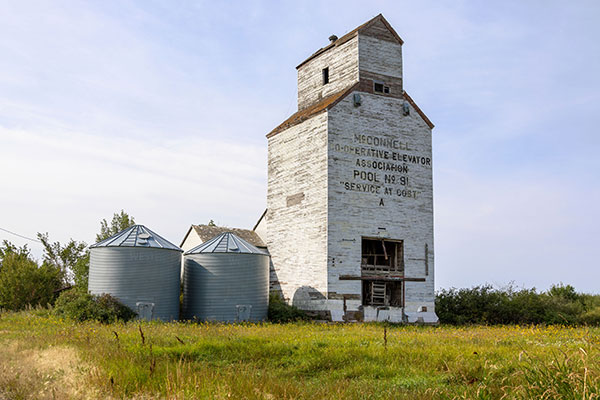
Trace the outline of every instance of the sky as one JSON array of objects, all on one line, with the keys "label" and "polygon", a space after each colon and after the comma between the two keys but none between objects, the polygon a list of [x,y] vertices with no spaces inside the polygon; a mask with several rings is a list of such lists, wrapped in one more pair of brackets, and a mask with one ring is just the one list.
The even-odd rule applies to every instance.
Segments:
[{"label": "sky", "polygon": [[304,1],[70,1],[0,0],[0,229],[0,239],[31,247],[34,257],[41,257],[41,244],[10,234],[6,230],[34,239],[37,232],[48,232],[51,240],[93,243],[101,222],[122,209],[175,244],[180,244],[190,225],[214,221],[224,226],[252,228],[266,207],[267,143],[265,135],[296,110],[296,65],[328,42],[330,34],[341,36],[381,12],[403,39],[404,87],[436,126],[433,133],[436,289],[486,284],[546,289],[556,283],[572,284],[578,291],[600,293],[600,271],[595,244],[600,238],[600,134],[600,3],[596,1]]}]

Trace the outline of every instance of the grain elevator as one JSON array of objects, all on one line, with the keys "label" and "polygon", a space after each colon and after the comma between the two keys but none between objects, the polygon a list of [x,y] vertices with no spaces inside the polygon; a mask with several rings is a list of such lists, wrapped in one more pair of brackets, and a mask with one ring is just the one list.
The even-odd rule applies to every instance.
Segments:
[{"label": "grain elevator", "polygon": [[331,36],[329,43],[298,65],[298,111],[268,134],[268,178],[267,211],[264,217],[267,247],[272,258],[271,290],[280,294],[290,303],[335,321],[352,320],[437,323],[434,307],[434,267],[432,157],[432,123],[404,89],[402,50],[403,41],[381,14],[341,37]]}]

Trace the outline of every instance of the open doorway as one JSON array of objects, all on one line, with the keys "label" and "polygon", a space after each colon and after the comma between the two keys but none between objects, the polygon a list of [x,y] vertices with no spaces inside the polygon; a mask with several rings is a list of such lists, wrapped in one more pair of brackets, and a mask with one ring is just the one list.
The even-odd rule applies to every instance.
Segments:
[{"label": "open doorway", "polygon": [[403,291],[404,289],[402,281],[386,281],[364,280],[362,282],[362,305],[379,306],[403,307]]},{"label": "open doorway", "polygon": [[363,305],[403,307],[403,295],[404,287],[402,279],[404,275],[404,256],[403,241],[377,238],[362,238],[362,245],[361,270]]}]

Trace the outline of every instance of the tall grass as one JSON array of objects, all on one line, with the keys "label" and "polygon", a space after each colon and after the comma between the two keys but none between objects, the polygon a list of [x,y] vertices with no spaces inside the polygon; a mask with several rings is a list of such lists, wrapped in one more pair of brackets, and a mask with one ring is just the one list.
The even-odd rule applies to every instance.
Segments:
[{"label": "tall grass", "polygon": [[[73,348],[78,353],[80,392],[71,396],[106,398],[192,398],[303,399],[490,398],[571,398],[594,399],[600,389],[599,328],[522,326],[422,327],[373,324],[242,324],[238,325],[181,323],[133,322],[104,325],[90,322],[76,323],[34,312],[0,313],[0,348],[19,349],[0,352],[0,377],[0,386],[9,368],[16,367],[21,354],[55,348]],[[23,374],[22,384],[11,380],[10,393],[23,397],[40,398],[43,388]],[[48,384],[60,387],[62,376],[58,373]],[[30,370],[48,374],[36,366],[34,357],[30,359]]]}]

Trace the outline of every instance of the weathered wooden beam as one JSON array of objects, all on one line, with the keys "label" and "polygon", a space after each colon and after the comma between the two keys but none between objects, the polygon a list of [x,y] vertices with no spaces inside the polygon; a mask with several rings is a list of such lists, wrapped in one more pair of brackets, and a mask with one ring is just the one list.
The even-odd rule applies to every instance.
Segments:
[{"label": "weathered wooden beam", "polygon": [[394,277],[372,276],[364,276],[344,275],[340,275],[338,280],[351,280],[374,281],[389,281],[400,282],[404,281],[409,282],[425,282],[426,280],[425,278],[421,278],[399,277]]}]

